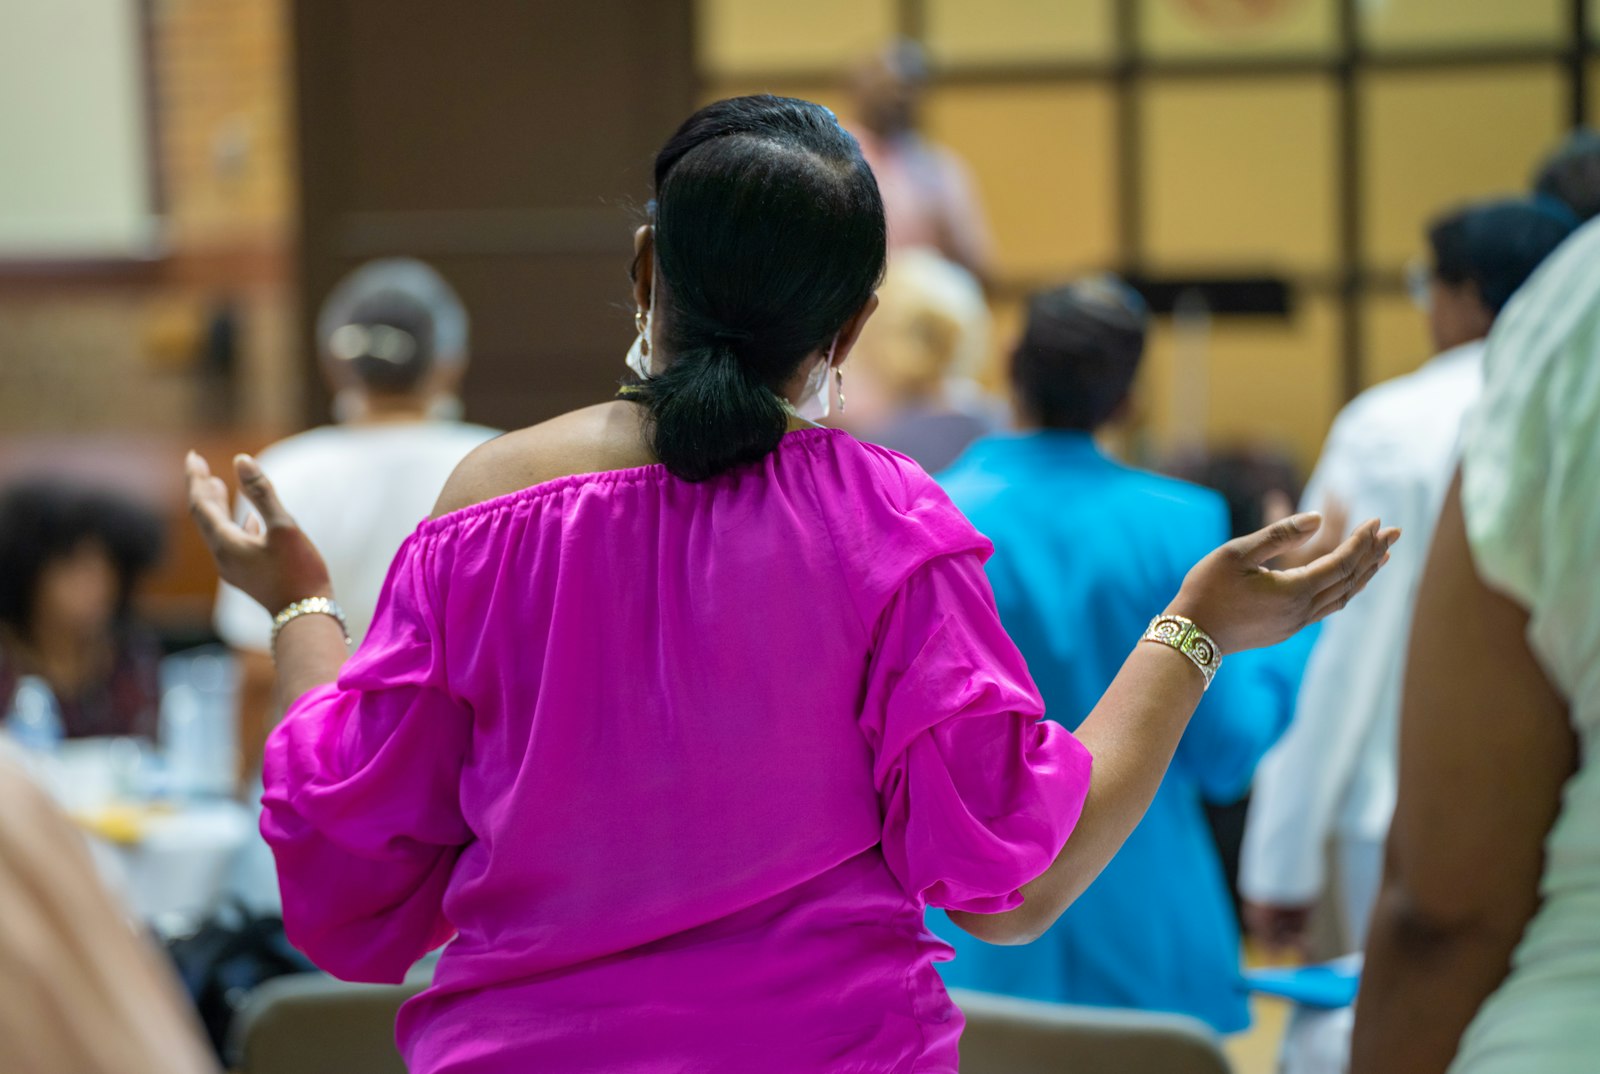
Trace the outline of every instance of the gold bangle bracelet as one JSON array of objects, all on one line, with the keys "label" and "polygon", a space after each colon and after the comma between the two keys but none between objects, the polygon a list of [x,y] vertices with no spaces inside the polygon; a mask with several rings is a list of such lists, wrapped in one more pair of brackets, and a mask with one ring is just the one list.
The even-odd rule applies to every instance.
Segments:
[{"label": "gold bangle bracelet", "polygon": [[1209,688],[1222,662],[1221,652],[1214,639],[1189,618],[1175,615],[1161,615],[1152,620],[1140,640],[1166,645],[1185,655],[1203,674],[1205,690]]},{"label": "gold bangle bracelet", "polygon": [[283,609],[274,616],[270,639],[270,649],[275,659],[277,639],[282,629],[290,622],[304,615],[313,614],[327,615],[335,620],[339,625],[347,647],[352,643],[345,614],[341,606],[331,598],[316,596],[295,601]]}]

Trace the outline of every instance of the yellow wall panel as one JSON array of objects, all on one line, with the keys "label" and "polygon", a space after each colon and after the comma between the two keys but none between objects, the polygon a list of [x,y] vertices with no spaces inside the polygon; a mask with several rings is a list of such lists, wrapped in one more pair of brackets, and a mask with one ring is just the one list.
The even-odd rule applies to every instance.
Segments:
[{"label": "yellow wall panel", "polygon": [[[1245,443],[1287,449],[1305,473],[1315,461],[1332,418],[1340,405],[1338,361],[1340,330],[1336,304],[1329,298],[1304,298],[1286,319],[1236,317],[1215,319],[1205,339],[1179,341],[1171,318],[1160,318],[1153,332],[1137,390],[1137,407],[1149,440],[1160,454],[1195,445],[1180,442],[1187,429],[1199,432],[1211,448]],[[1180,370],[1179,361],[1191,364]]]},{"label": "yellow wall panel", "polygon": [[1152,265],[1165,269],[1202,268],[1327,270],[1335,259],[1338,166],[1335,154],[1335,94],[1332,82],[1319,76],[1297,76],[1267,81],[1159,80],[1144,89],[1145,140],[1142,157],[1147,219],[1146,256]]},{"label": "yellow wall panel", "polygon": [[1368,265],[1395,271],[1422,248],[1424,226],[1435,214],[1462,202],[1493,195],[1523,193],[1536,164],[1563,133],[1567,86],[1561,70],[1553,65],[1540,67],[1367,73],[1359,90],[1363,113],[1363,233]]},{"label": "yellow wall panel", "polygon": [[1112,0],[983,0],[925,0],[926,45],[941,64],[1003,64],[1064,60],[1108,60],[1116,53]]},{"label": "yellow wall panel", "polygon": [[1362,378],[1364,388],[1416,370],[1433,355],[1426,316],[1402,293],[1369,293],[1363,297],[1360,313]]},{"label": "yellow wall panel", "polygon": [[1376,0],[1357,4],[1362,42],[1376,49],[1394,48],[1413,49],[1542,44],[1554,44],[1565,40],[1570,0]]},{"label": "yellow wall panel", "polygon": [[846,68],[894,36],[896,28],[895,0],[807,0],[803,3],[779,3],[768,0],[698,0],[695,14],[697,58],[701,71],[713,75],[731,75],[749,72]]},{"label": "yellow wall panel", "polygon": [[1010,399],[1009,371],[1010,356],[1024,327],[1026,302],[1023,298],[999,297],[991,301],[991,352],[985,365],[975,378],[999,398]]},{"label": "yellow wall panel", "polygon": [[1140,45],[1149,55],[1166,58],[1186,58],[1325,54],[1336,47],[1338,19],[1337,0],[1139,0]]},{"label": "yellow wall panel", "polygon": [[927,112],[930,135],[962,156],[973,173],[996,240],[1001,276],[1031,278],[1057,275],[1074,269],[1103,266],[1115,260],[1114,113],[1110,87],[1078,84],[1058,86],[983,86],[942,88],[934,93]]}]

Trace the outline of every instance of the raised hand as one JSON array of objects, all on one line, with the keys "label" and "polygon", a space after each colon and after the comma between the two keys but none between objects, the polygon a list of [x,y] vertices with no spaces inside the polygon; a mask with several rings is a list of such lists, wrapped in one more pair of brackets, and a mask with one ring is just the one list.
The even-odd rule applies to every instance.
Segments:
[{"label": "raised hand", "polygon": [[1336,548],[1304,565],[1281,570],[1270,569],[1268,563],[1303,546],[1317,534],[1323,523],[1320,515],[1308,512],[1281,520],[1257,532],[1226,543],[1192,568],[1167,612],[1191,618],[1213,637],[1225,653],[1273,645],[1345,606],[1388,560],[1389,550],[1401,534],[1397,528],[1383,529],[1376,518],[1360,525]]},{"label": "raised hand", "polygon": [[222,580],[242,590],[274,614],[301,598],[332,595],[328,572],[321,555],[279,501],[270,482],[254,459],[247,455],[235,456],[234,465],[240,489],[260,514],[242,526],[232,518],[227,484],[212,474],[204,458],[190,450],[185,461],[190,512],[216,564]]}]

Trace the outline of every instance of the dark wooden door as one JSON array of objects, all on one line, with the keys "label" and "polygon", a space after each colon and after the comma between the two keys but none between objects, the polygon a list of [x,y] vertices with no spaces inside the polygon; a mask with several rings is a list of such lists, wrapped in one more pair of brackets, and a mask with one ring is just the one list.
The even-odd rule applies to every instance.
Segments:
[{"label": "dark wooden door", "polygon": [[[412,255],[434,264],[460,291],[472,315],[473,361],[463,390],[469,418],[509,429],[609,396],[633,332],[626,273],[655,149],[690,110],[693,98],[690,0],[299,0],[294,4],[299,171],[301,336],[310,365],[316,365],[310,327],[322,298],[342,274],[373,256]],[[326,394],[313,367],[307,419],[326,421]]]}]

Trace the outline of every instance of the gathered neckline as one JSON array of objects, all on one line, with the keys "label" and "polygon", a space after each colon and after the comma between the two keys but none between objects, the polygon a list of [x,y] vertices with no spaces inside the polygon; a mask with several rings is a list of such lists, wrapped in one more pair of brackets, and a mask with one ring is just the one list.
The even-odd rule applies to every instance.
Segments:
[{"label": "gathered neckline", "polygon": [[[664,464],[658,462],[627,468],[584,472],[561,476],[484,500],[425,520],[418,527],[418,534],[434,533],[473,518],[574,487],[602,483],[622,483],[650,478],[665,478],[671,476]],[[848,436],[845,430],[822,426],[787,431],[774,449],[773,454],[794,443],[798,443],[824,436]]]}]

